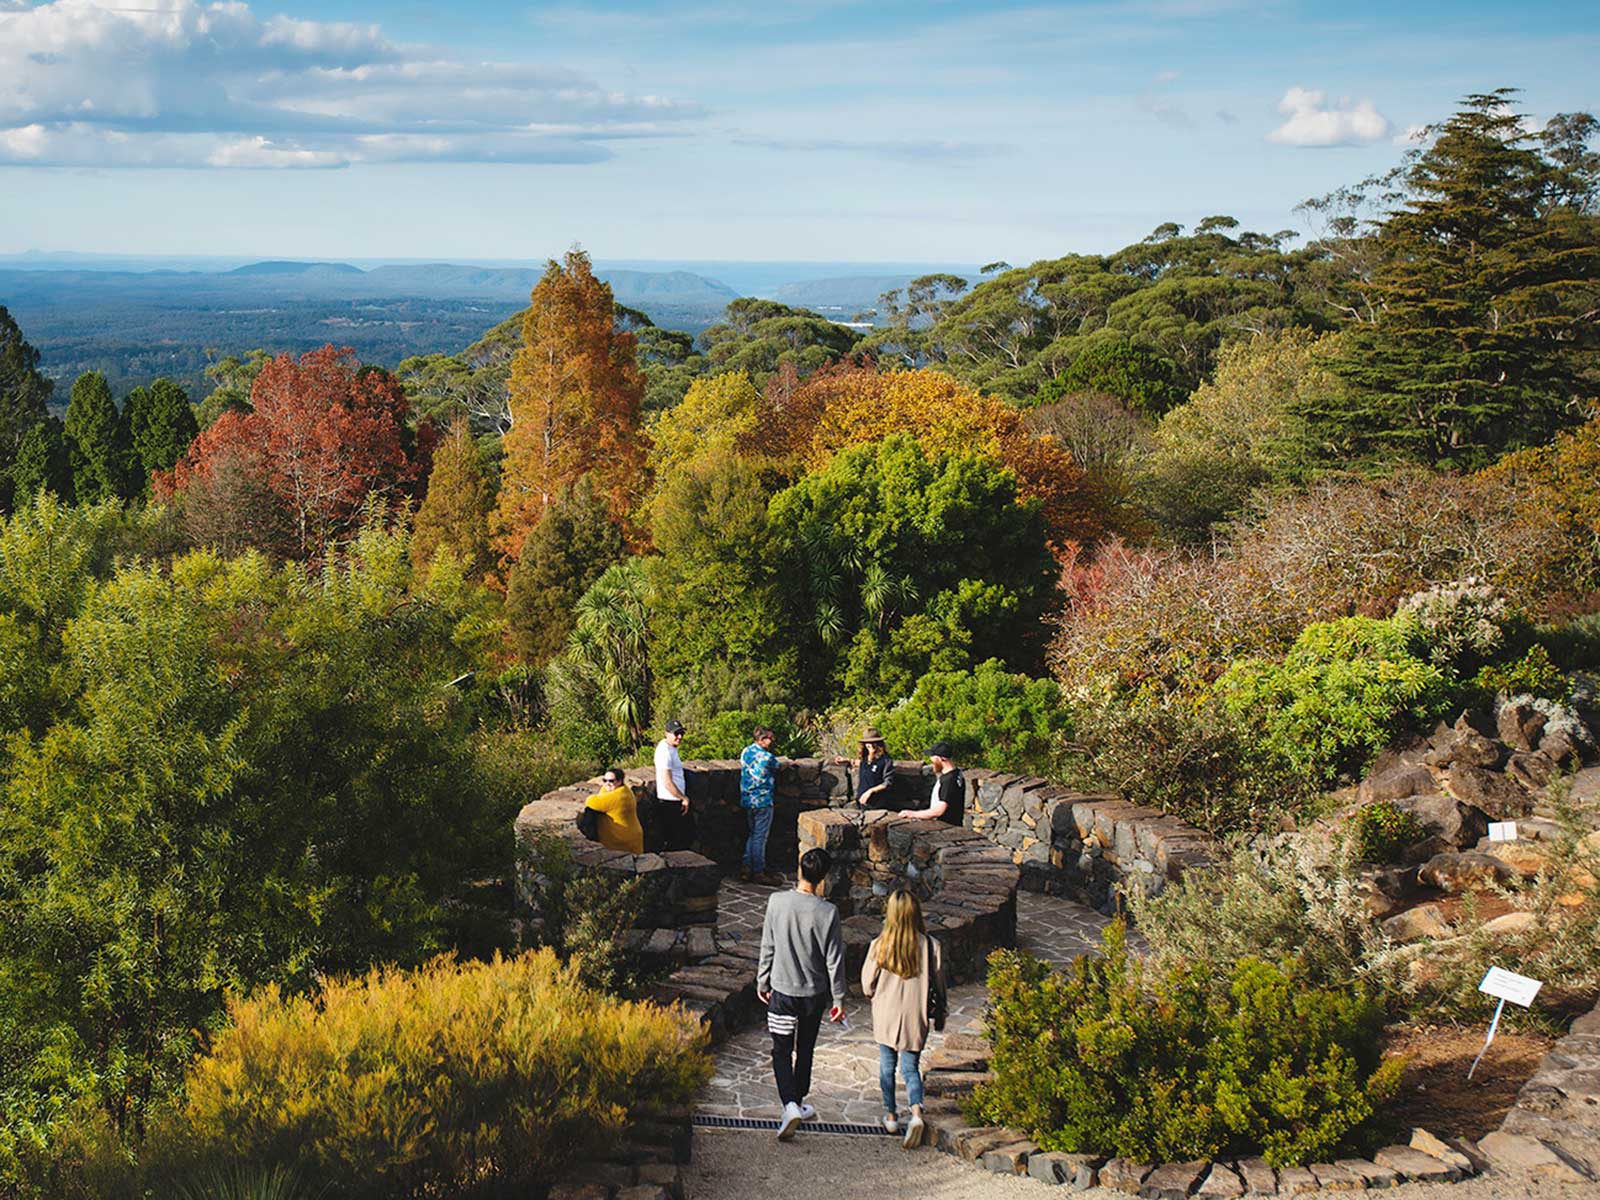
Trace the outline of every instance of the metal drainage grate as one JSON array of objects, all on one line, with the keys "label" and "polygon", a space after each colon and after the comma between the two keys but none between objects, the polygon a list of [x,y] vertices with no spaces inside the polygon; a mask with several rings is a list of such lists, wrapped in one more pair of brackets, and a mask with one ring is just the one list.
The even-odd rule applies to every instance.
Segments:
[{"label": "metal drainage grate", "polygon": [[[774,1132],[780,1127],[780,1122],[774,1119],[738,1118],[696,1113],[692,1118],[692,1123],[696,1128],[750,1130]],[[882,1126],[862,1125],[834,1122],[808,1121],[801,1124],[800,1132],[858,1136],[890,1136]]]}]

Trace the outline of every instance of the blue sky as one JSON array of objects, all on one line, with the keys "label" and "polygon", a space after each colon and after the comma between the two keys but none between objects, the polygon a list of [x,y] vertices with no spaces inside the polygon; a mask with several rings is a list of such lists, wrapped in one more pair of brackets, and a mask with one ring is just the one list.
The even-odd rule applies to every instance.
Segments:
[{"label": "blue sky", "polygon": [[959,3],[948,0],[631,3],[225,2],[181,0],[0,0],[0,254],[39,250],[320,257],[542,258],[578,242],[599,258],[1013,261],[1123,245],[1163,222],[1229,212],[1254,229],[1296,228],[1295,203],[1395,163],[1414,127],[1445,116],[1464,92],[1517,85],[1530,116],[1600,107],[1600,6],[1570,3],[1339,3],[1149,0],[1132,3]]}]

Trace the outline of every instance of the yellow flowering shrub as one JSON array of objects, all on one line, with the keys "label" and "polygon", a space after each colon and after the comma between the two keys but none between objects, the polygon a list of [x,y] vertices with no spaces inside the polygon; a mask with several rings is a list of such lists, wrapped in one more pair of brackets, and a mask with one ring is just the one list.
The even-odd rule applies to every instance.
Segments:
[{"label": "yellow flowering shrub", "polygon": [[550,951],[463,965],[441,957],[414,971],[384,969],[330,982],[314,997],[287,997],[275,987],[229,1004],[230,1025],[190,1071],[182,1100],[158,1142],[170,1148],[164,1174],[178,1178],[220,1162],[263,1168],[287,1165],[339,1197],[467,1196],[547,1183],[581,1154],[614,1141],[636,1105],[685,1103],[710,1072],[703,1031],[697,1020],[678,1009],[615,1000],[583,987]]}]

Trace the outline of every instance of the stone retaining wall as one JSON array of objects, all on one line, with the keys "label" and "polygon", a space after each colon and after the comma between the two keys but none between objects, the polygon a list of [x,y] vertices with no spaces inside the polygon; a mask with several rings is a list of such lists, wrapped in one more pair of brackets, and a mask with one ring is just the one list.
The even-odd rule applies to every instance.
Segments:
[{"label": "stone retaining wall", "polygon": [[[966,769],[966,826],[1006,852],[1020,872],[1019,886],[1036,891],[1074,896],[1107,911],[1114,905],[1117,887],[1127,880],[1156,891],[1189,867],[1211,862],[1216,846],[1207,835],[1179,820],[1110,795],[1079,793],[1041,778],[976,768]],[[746,835],[746,823],[738,802],[739,768],[734,760],[686,763],[686,787],[695,824],[694,851],[728,871],[738,869]],[[768,862],[791,871],[798,854],[797,830],[800,813],[833,807],[859,812],[852,803],[852,771],[827,760],[801,759],[782,765],[777,781],[775,818],[768,848]],[[576,839],[573,823],[584,800],[600,787],[593,780],[556,790],[523,809],[516,822],[518,844],[527,844],[539,829],[552,829]],[[887,809],[893,811],[926,805],[931,786],[931,770],[923,764],[897,761]],[[660,833],[655,824],[655,776],[650,768],[632,768],[624,774],[637,795],[648,850],[659,849]],[[690,892],[703,906],[667,911],[659,924],[674,927],[697,923],[692,914],[707,912],[704,893]],[[526,904],[533,881],[519,872],[519,895]],[[644,869],[660,870],[647,854]],[[610,859],[609,869],[626,870],[625,865]]]},{"label": "stone retaining wall", "polygon": [[1493,1165],[1525,1170],[1546,1178],[1571,1182],[1600,1180],[1600,1005],[1574,1022],[1567,1035],[1553,1047],[1520,1092],[1514,1106],[1498,1130],[1480,1140],[1479,1149]]},{"label": "stone retaining wall", "polygon": [[1216,848],[1214,840],[1196,828],[1156,810],[1130,803],[1113,794],[1082,794],[1041,778],[972,768],[965,772],[968,788],[966,820],[969,827],[1010,852],[1021,873],[1021,886],[1030,890],[1071,895],[1105,911],[1114,905],[1116,888],[1126,880],[1155,892],[1191,867],[1212,863]]},{"label": "stone retaining wall", "polygon": [[1020,872],[1006,851],[974,831],[941,822],[909,818],[881,810],[848,813],[834,810],[803,812],[799,820],[800,849],[825,848],[835,861],[826,892],[843,916],[847,972],[854,987],[869,943],[880,933],[887,895],[900,886],[919,896],[929,932],[941,942],[947,974],[953,982],[980,979],[990,950],[1016,944],[1016,893]]}]

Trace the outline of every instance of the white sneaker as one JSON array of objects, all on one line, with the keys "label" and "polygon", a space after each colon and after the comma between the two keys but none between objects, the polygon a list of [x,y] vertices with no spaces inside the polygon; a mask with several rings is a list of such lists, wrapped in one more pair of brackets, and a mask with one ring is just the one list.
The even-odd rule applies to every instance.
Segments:
[{"label": "white sneaker", "polygon": [[925,1131],[925,1124],[922,1117],[914,1114],[906,1129],[902,1144],[905,1149],[914,1149],[922,1143]]},{"label": "white sneaker", "polygon": [[809,1103],[802,1102],[799,1107],[800,1113],[800,1119],[803,1121],[810,1121],[815,1119],[817,1115],[816,1109]]},{"label": "white sneaker", "polygon": [[886,1114],[883,1119],[883,1125],[887,1133],[892,1135],[899,1133],[899,1126],[896,1114]]},{"label": "white sneaker", "polygon": [[792,1102],[786,1104],[783,1110],[779,1129],[777,1133],[778,1140],[786,1141],[791,1139],[803,1118],[800,1106]]}]

